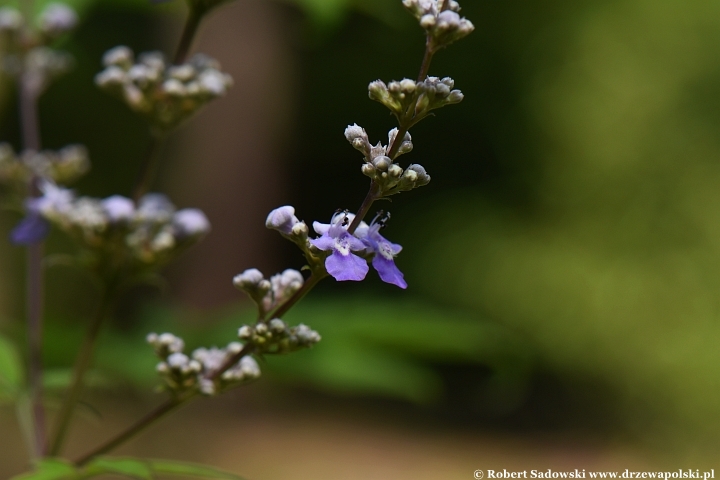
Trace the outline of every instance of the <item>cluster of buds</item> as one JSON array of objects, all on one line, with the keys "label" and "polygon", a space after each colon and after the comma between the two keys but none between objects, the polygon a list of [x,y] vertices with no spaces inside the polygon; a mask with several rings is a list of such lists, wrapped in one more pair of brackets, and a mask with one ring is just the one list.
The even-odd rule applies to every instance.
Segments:
[{"label": "cluster of buds", "polygon": [[99,87],[122,98],[131,109],[146,118],[154,127],[165,130],[173,127],[189,117],[201,107],[210,101],[225,94],[233,82],[231,76],[222,72],[217,61],[205,55],[198,54],[182,65],[169,65],[160,52],[151,52],[142,54],[135,60],[133,52],[128,47],[120,46],[107,51],[103,58],[103,62],[106,68],[96,76],[95,81]]},{"label": "cluster of buds", "polygon": [[262,354],[287,353],[302,349],[311,347],[321,340],[321,336],[309,327],[303,324],[298,325],[294,327],[289,327],[282,319],[276,318],[266,322],[259,322],[252,326],[248,325],[244,325],[239,329],[238,334],[239,338],[246,344],[252,345],[254,353]]},{"label": "cluster of buds", "polygon": [[239,289],[245,292],[258,306],[262,314],[270,311],[280,305],[288,299],[300,289],[304,283],[304,278],[299,271],[291,269],[287,269],[281,273],[272,276],[269,280],[264,278],[263,274],[258,269],[249,269],[234,277],[233,284]]},{"label": "cluster of buds", "polygon": [[[74,10],[64,3],[49,3],[37,17],[35,24],[26,20],[20,10],[9,6],[0,7],[0,35],[3,39],[6,50],[21,50],[25,43],[35,46],[49,43],[62,35],[71,31],[77,26],[78,18]],[[35,36],[31,39],[22,39],[21,36],[26,34]],[[29,26],[36,26],[36,28],[29,31],[25,28]]]},{"label": "cluster of buds", "polygon": [[162,265],[199,240],[209,231],[210,225],[204,214],[198,209],[177,210],[165,196],[160,194],[149,194],[141,198],[137,205],[130,199],[117,195],[102,199],[87,197],[76,197],[72,191],[47,182],[42,185],[43,196],[30,200],[28,207],[31,214],[39,215],[56,225],[84,246],[98,253],[98,258],[112,258],[124,262],[134,262],[139,268]]},{"label": "cluster of buds", "polygon": [[392,81],[387,85],[381,80],[372,81],[368,87],[369,97],[374,100],[386,106],[398,119],[402,123],[409,123],[413,124],[426,117],[430,111],[447,105],[459,103],[464,99],[461,90],[454,89],[454,80],[448,77],[441,79],[437,77],[427,77],[424,81],[418,82],[408,79],[400,81]]},{"label": "cluster of buds", "polygon": [[454,0],[403,0],[403,4],[408,10],[419,22],[421,26],[432,40],[432,44],[435,49],[444,47],[470,34],[474,29],[472,22],[459,15],[460,5]]},{"label": "cluster of buds", "polygon": [[[69,54],[51,49],[47,46],[62,35],[74,29],[79,21],[77,15],[69,6],[59,3],[49,3],[34,22],[27,21],[19,10],[7,6],[0,8],[0,51],[5,54],[0,65],[5,72],[16,77],[24,76],[29,87],[38,94],[45,90],[52,80],[67,71],[72,66],[72,59]],[[28,28],[33,25],[37,28]]]},{"label": "cluster of buds", "polygon": [[[354,148],[363,153],[365,160],[362,170],[363,174],[371,178],[380,189],[380,193],[385,196],[393,195],[400,192],[411,190],[429,183],[430,177],[422,166],[414,164],[405,169],[394,163],[394,159],[387,156],[391,148],[396,141],[399,129],[395,128],[389,132],[388,145],[384,147],[379,141],[376,146],[372,146],[364,129],[356,124],[346,127],[345,136]],[[413,147],[410,133],[406,133],[398,148],[394,158],[411,151]]]},{"label": "cluster of buds", "polygon": [[58,184],[70,184],[88,172],[90,164],[86,148],[81,145],[69,145],[57,151],[44,150],[39,152],[31,151],[25,151],[17,155],[8,143],[0,143],[0,183],[19,190],[25,188],[32,177],[36,176],[49,179]]},{"label": "cluster of buds", "polygon": [[212,375],[226,366],[226,363],[241,352],[243,347],[239,342],[233,342],[223,349],[215,347],[209,348],[198,348],[189,356],[183,353],[184,343],[182,339],[169,333],[158,334],[152,333],[147,336],[147,341],[154,349],[156,354],[161,360],[156,369],[161,376],[167,389],[175,394],[179,394],[194,390],[207,395],[214,395],[234,386],[259,377],[261,373],[258,363],[250,356],[244,356],[218,376]]}]

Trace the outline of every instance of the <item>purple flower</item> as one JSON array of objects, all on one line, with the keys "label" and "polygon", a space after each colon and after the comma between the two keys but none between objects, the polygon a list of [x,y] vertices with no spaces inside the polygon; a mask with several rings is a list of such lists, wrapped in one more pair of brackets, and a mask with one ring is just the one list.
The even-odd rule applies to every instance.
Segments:
[{"label": "purple flower", "polygon": [[311,244],[323,251],[331,250],[332,254],[326,258],[325,265],[327,272],[338,281],[360,281],[364,279],[369,269],[367,261],[351,252],[365,250],[365,244],[347,232],[347,226],[352,219],[350,215],[343,214],[334,216],[330,224],[321,224],[315,221],[312,226],[321,237],[309,240]]},{"label": "purple flower", "polygon": [[30,211],[25,217],[10,233],[10,239],[13,244],[20,245],[30,245],[40,242],[48,235],[50,227],[49,223],[37,212]]},{"label": "purple flower", "polygon": [[356,233],[369,250],[375,253],[372,262],[373,266],[383,281],[397,286],[403,289],[408,288],[402,272],[395,265],[394,258],[403,249],[400,245],[392,243],[380,235],[379,231],[385,222],[376,220],[372,222],[370,226],[362,225],[357,229]]}]

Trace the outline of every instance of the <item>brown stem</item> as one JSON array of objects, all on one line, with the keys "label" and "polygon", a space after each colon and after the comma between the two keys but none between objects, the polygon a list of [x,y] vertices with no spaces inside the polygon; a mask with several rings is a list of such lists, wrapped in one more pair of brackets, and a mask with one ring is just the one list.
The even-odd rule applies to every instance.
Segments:
[{"label": "brown stem", "polygon": [[103,294],[99,308],[88,330],[74,367],[72,381],[57,419],[55,434],[48,450],[50,456],[55,456],[60,453],[62,445],[67,434],[74,409],[78,401],[83,388],[83,382],[84,376],[91,363],[95,349],[96,342],[104,320],[110,313],[114,305],[114,294],[107,289]]},{"label": "brown stem", "polygon": [[266,317],[269,318],[281,318],[285,314],[308,293],[312,290],[317,283],[327,276],[327,273],[320,269],[316,269],[304,283],[302,287],[298,290],[287,300],[279,306]]},{"label": "brown stem", "polygon": [[179,65],[185,62],[200,24],[205,12],[197,7],[190,7],[187,19],[177,48],[174,57],[173,62],[175,65]]},{"label": "brown stem", "polygon": [[[40,456],[45,454],[46,431],[45,411],[42,402],[42,377],[43,299],[44,272],[42,263],[44,249],[43,242],[27,246],[27,271],[26,289],[28,348],[29,379],[35,446],[35,453]],[[25,71],[20,78],[20,114],[22,134],[23,149],[27,151],[40,151],[40,131],[38,117],[39,80],[37,76]],[[38,184],[38,178],[32,177],[28,186],[28,196],[33,197],[39,195]]]},{"label": "brown stem", "polygon": [[426,46],[420,70],[417,79],[417,83],[424,81],[429,71],[430,65],[433,57],[436,51],[432,40],[432,38],[429,34],[426,39]]},{"label": "brown stem", "polygon": [[135,188],[133,192],[133,199],[136,202],[151,189],[160,167],[160,153],[163,140],[163,135],[154,131],[147,148],[140,174],[137,179]]},{"label": "brown stem", "polygon": [[[373,181],[367,194],[353,220],[347,229],[348,233],[353,234],[367,214],[375,200],[379,199],[380,190],[378,185]],[[403,138],[406,132],[402,132]],[[399,130],[398,135],[399,136],[401,132]],[[397,143],[397,136],[395,143]]]}]

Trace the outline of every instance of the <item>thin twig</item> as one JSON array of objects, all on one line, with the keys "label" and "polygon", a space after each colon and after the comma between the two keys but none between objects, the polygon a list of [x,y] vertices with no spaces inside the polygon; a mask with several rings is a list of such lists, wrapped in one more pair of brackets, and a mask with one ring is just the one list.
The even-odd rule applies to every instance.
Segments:
[{"label": "thin twig", "polygon": [[103,293],[100,305],[91,323],[75,363],[71,385],[67,393],[57,419],[55,433],[49,446],[48,452],[52,457],[59,454],[69,429],[70,422],[84,385],[83,382],[85,374],[91,363],[95,349],[96,343],[103,321],[110,313],[114,305],[114,295],[111,289],[106,289]]},{"label": "thin twig", "polygon": [[110,451],[127,441],[157,421],[164,417],[196,396],[194,393],[184,397],[174,397],[168,400],[124,431],[107,442],[91,451],[74,461],[75,465],[82,466],[95,457],[101,455]]},{"label": "thin twig", "polygon": [[152,186],[160,168],[160,152],[164,139],[161,134],[153,132],[145,154],[144,161],[133,192],[133,200],[136,202],[149,191]]},{"label": "thin twig", "polygon": [[278,307],[267,316],[269,318],[280,318],[313,289],[317,283],[328,275],[323,271],[319,270],[310,275],[310,276],[303,284],[303,286],[298,290],[287,300]]},{"label": "thin twig", "polygon": [[185,62],[192,45],[193,41],[205,12],[197,7],[190,7],[179,43],[174,56],[173,62],[175,65],[179,65]]},{"label": "thin twig", "polygon": [[[45,454],[46,431],[45,413],[42,400],[42,377],[43,299],[44,272],[42,263],[44,249],[43,242],[38,242],[27,246],[27,263],[26,267],[27,277],[26,293],[28,344],[29,380],[32,411],[35,448],[35,454],[41,456]],[[40,151],[40,132],[38,116],[39,79],[33,74],[25,71],[20,78],[20,99],[19,103],[22,133],[23,149],[27,151]],[[38,178],[34,177],[30,181],[28,187],[28,195],[32,197],[39,195],[38,186]]]}]

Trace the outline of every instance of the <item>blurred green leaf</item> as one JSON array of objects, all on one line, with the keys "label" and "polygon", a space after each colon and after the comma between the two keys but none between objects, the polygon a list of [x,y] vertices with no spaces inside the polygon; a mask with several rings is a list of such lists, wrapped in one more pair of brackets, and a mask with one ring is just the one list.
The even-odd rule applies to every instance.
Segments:
[{"label": "blurred green leaf", "polygon": [[0,398],[6,396],[13,397],[22,386],[23,378],[22,367],[19,356],[14,346],[9,340],[0,335]]},{"label": "blurred green leaf", "polygon": [[213,479],[242,480],[241,478],[231,473],[223,471],[213,467],[203,465],[167,460],[154,460],[130,458],[131,457],[115,458],[102,457],[92,461],[82,471],[82,478],[91,478],[99,475],[110,474],[116,474],[144,480],[153,480],[158,475],[186,476]]},{"label": "blurred green leaf", "polygon": [[[43,385],[46,390],[53,391],[63,390],[69,386],[72,380],[73,369],[47,369],[43,374]],[[111,380],[106,376],[96,370],[92,370],[85,373],[84,380],[84,384],[89,387],[98,388],[109,388],[112,384]]]},{"label": "blurred green leaf", "polygon": [[196,477],[216,479],[241,480],[243,478],[233,474],[216,468],[197,464],[164,460],[148,460],[147,462],[154,474],[165,475],[176,475]]},{"label": "blurred green leaf", "polygon": [[321,26],[333,26],[339,23],[345,15],[351,4],[351,0],[285,0],[297,5],[304,10],[313,24]]},{"label": "blurred green leaf", "polygon": [[44,459],[39,461],[34,471],[17,476],[12,478],[12,480],[74,480],[80,478],[76,469],[71,463],[58,459]]},{"label": "blurred green leaf", "polygon": [[130,458],[98,458],[89,463],[83,470],[83,477],[90,478],[100,475],[107,474],[117,474],[139,479],[144,480],[152,480],[153,476],[152,471],[148,464],[145,460]]}]

